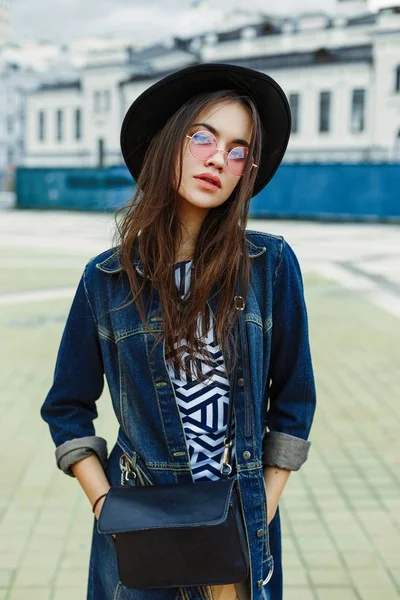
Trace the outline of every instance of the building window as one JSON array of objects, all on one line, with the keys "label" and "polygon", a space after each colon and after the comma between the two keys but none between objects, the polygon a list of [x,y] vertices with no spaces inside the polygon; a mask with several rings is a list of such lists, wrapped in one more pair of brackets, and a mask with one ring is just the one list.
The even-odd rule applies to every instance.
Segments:
[{"label": "building window", "polygon": [[94,94],[94,105],[93,105],[95,113],[100,113],[109,112],[111,105],[111,95],[110,90],[103,90],[101,91],[95,91]]},{"label": "building window", "polygon": [[107,112],[110,110],[111,104],[111,97],[110,90],[105,90],[103,93],[103,112]]},{"label": "building window", "polygon": [[396,160],[400,161],[400,129],[399,129],[395,143],[395,154],[394,156]]},{"label": "building window", "polygon": [[93,108],[95,113],[99,113],[100,112],[101,100],[101,92],[97,91],[95,91],[94,94],[94,104]]},{"label": "building window", "polygon": [[395,91],[396,93],[400,93],[400,66],[399,64],[396,68],[395,75]]},{"label": "building window", "polygon": [[8,116],[7,117],[7,132],[8,134],[12,134],[14,129],[14,121],[12,116],[10,115]]},{"label": "building window", "polygon": [[62,141],[63,135],[63,113],[62,109],[58,109],[56,112],[56,137],[57,141]]},{"label": "building window", "polygon": [[13,165],[14,161],[14,149],[10,147],[8,147],[7,152],[7,164],[9,165]]},{"label": "building window", "polygon": [[330,131],[331,96],[331,91],[320,91],[319,108],[319,131],[324,133]]},{"label": "building window", "polygon": [[291,110],[292,120],[292,130],[291,128],[292,133],[298,133],[299,129],[299,115],[300,101],[300,97],[299,93],[290,93],[289,96],[289,102]]},{"label": "building window", "polygon": [[44,141],[45,137],[45,114],[43,110],[42,110],[38,112],[38,140],[40,141]]},{"label": "building window", "polygon": [[351,124],[351,132],[356,133],[364,131],[365,125],[365,89],[354,89],[352,93],[352,101]]},{"label": "building window", "polygon": [[76,107],[75,112],[75,138],[76,140],[80,140],[82,136],[82,128],[81,109]]},{"label": "building window", "polygon": [[105,143],[104,138],[99,138],[98,141],[98,166],[99,168],[103,168],[105,163]]}]

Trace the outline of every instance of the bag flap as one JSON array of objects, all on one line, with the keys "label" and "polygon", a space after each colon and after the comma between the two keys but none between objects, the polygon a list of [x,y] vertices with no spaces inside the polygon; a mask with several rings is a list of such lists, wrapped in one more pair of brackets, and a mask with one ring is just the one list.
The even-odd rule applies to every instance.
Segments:
[{"label": "bag flap", "polygon": [[226,520],[233,489],[236,478],[213,481],[198,482],[186,484],[172,484],[145,486],[119,486],[111,487],[102,506],[97,526],[99,532],[108,534],[166,528],[200,527],[207,525],[216,525]]}]

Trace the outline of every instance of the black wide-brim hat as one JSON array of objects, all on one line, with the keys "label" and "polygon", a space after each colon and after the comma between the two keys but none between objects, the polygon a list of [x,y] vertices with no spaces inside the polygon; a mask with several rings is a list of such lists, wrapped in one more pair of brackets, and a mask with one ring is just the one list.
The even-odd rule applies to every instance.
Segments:
[{"label": "black wide-brim hat", "polygon": [[290,108],[285,94],[276,81],[269,76],[256,70],[230,64],[205,63],[185,68],[170,74],[149,87],[132,103],[123,120],[120,139],[122,154],[126,164],[134,179],[138,179],[149,144],[152,138],[166,123],[171,116],[186,102],[199,93],[232,89],[250,96],[256,104],[264,129],[261,158],[258,166],[253,195],[259,193],[273,177],[283,158],[289,139],[291,127],[291,117]]}]

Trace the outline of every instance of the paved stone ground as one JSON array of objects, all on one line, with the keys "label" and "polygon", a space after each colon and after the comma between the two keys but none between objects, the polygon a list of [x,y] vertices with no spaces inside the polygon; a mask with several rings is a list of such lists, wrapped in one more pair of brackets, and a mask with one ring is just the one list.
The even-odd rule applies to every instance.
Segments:
[{"label": "paved stone ground", "polygon": [[[297,252],[303,270],[310,325],[311,342],[318,395],[318,407],[311,438],[313,443],[308,462],[290,478],[281,503],[283,530],[285,583],[285,600],[390,600],[400,597],[400,503],[399,466],[400,360],[399,355],[400,321],[398,317],[400,274],[400,228],[395,226],[331,225],[277,221],[250,222],[248,227],[283,234]],[[111,245],[112,216],[19,212],[0,213],[0,400],[2,411],[0,429],[0,600],[57,600],[84,599],[92,519],[90,507],[77,482],[60,472],[55,466],[54,449],[46,424],[39,419],[39,408],[51,383],[56,353],[71,298],[86,260]],[[116,432],[107,394],[99,402],[100,413],[96,431],[113,442]]]}]

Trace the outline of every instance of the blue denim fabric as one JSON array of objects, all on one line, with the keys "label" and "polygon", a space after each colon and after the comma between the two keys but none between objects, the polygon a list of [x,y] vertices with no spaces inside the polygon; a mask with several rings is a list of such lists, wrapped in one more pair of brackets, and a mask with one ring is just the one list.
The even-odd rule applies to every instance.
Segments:
[{"label": "blue denim fabric", "polygon": [[[80,280],[65,327],[57,358],[54,380],[41,409],[41,416],[48,424],[56,447],[57,465],[71,475],[70,465],[79,458],[80,439],[84,457],[89,451],[96,452],[104,465],[111,485],[118,485],[120,480],[118,458],[124,451],[132,460],[138,455],[157,484],[193,482],[185,437],[173,388],[165,363],[165,344],[161,342],[153,354],[154,338],[144,329],[135,304],[116,310],[129,299],[129,285],[114,247],[89,261]],[[251,574],[241,589],[241,600],[282,600],[281,542],[279,512],[268,528],[263,468],[269,464],[296,470],[306,461],[310,443],[308,439],[315,410],[316,394],[308,333],[308,326],[301,271],[295,253],[283,237],[247,230],[247,249],[251,258],[252,274],[244,314],[249,360],[239,363],[236,393],[236,465],[250,552]],[[100,534],[94,522],[87,600],[205,600],[204,588],[156,590],[129,590],[119,583],[113,539]],[[93,422],[97,415],[96,403],[103,390],[105,374],[115,414],[120,426],[118,438],[107,460],[106,441],[96,436]],[[151,296],[146,285],[145,299],[147,322],[154,332],[161,332],[161,318],[158,294]],[[215,315],[218,289],[216,284],[208,303]],[[138,272],[143,276],[143,267],[135,246],[133,260]],[[269,583],[262,585],[273,561],[274,573]],[[244,379],[244,386],[238,384],[239,379]]]}]

